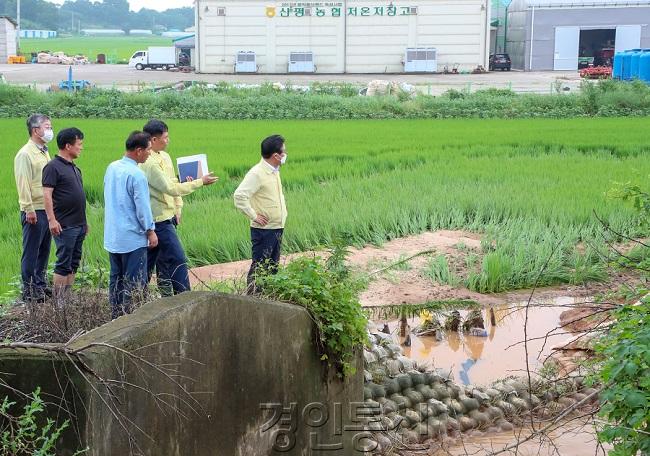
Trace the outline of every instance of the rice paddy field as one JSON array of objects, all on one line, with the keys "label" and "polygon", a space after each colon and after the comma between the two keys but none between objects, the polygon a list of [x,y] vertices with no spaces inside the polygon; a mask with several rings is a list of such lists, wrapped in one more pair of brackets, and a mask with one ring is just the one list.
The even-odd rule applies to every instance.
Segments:
[{"label": "rice paddy field", "polygon": [[35,52],[45,51],[56,52],[61,51],[69,55],[83,54],[93,63],[99,53],[106,54],[108,63],[118,63],[129,59],[135,51],[145,49],[150,46],[172,46],[172,39],[158,36],[99,37],[89,36],[76,36],[72,37],[45,39],[20,39],[21,52],[28,54]]},{"label": "rice paddy field", "polygon": [[[284,252],[305,250],[326,245],[342,235],[356,244],[381,243],[389,239],[440,228],[464,229],[484,233],[483,255],[467,285],[478,291],[499,291],[532,286],[539,277],[539,285],[604,279],[602,228],[593,211],[622,233],[633,236],[645,236],[633,208],[605,196],[615,181],[635,181],[645,185],[650,174],[650,144],[647,139],[650,123],[648,118],[603,118],[555,120],[478,120],[274,121],[169,121],[172,157],[206,152],[210,168],[220,177],[220,182],[188,196],[179,233],[193,266],[232,261],[250,257],[248,220],[233,208],[232,193],[248,169],[259,160],[259,141],[269,134],[282,133],[287,141],[288,162],[282,173],[289,214],[285,237]],[[91,233],[85,245],[86,265],[107,265],[107,255],[103,249],[102,180],[106,165],[122,156],[124,140],[130,131],[141,128],[144,121],[54,119],[55,130],[75,125],[86,133],[85,148],[79,161],[90,206]],[[21,232],[12,165],[13,156],[27,139],[23,119],[0,120],[3,141],[0,147],[7,165],[0,169],[0,216],[0,293],[8,291],[19,272]]]}]

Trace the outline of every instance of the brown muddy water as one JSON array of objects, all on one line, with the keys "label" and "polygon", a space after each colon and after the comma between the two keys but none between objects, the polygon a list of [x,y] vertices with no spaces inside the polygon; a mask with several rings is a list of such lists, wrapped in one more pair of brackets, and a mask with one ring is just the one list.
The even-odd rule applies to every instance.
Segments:
[{"label": "brown muddy water", "polygon": [[[526,375],[526,353],[524,345],[524,323],[526,319],[526,302],[515,302],[494,307],[496,324],[491,326],[488,311],[483,312],[488,337],[479,337],[447,332],[439,342],[434,336],[416,336],[411,333],[411,347],[403,347],[404,355],[429,366],[450,370],[457,382],[466,384],[487,385],[498,379],[513,375]],[[571,335],[559,327],[561,313],[589,300],[584,298],[558,297],[550,299],[538,300],[528,308],[527,338],[528,360],[531,371],[538,370],[551,351],[551,347],[566,340]],[[522,444],[518,449],[499,454],[525,456],[604,456],[609,447],[603,448],[598,445],[594,428],[589,422],[566,422],[558,429],[551,432],[543,439],[538,438]],[[443,450],[428,453],[434,455],[491,455],[516,442],[518,434],[520,441],[531,433],[529,429],[516,429],[512,432],[476,433],[449,442]],[[374,320],[380,330],[387,322],[396,342],[401,344],[405,339],[399,336],[399,319],[387,320]],[[409,328],[416,328],[422,321],[420,317],[408,319]],[[538,429],[547,423],[537,424]],[[460,312],[464,317],[467,312]]]},{"label": "brown muddy water", "polygon": [[[546,358],[551,352],[551,347],[567,339],[571,335],[559,327],[560,314],[577,304],[585,302],[585,298],[559,297],[535,303],[528,308],[527,340],[528,357],[526,357],[524,326],[526,316],[525,301],[495,306],[496,325],[491,325],[487,310],[483,311],[487,337],[478,337],[451,332],[445,332],[444,338],[439,342],[434,336],[417,336],[411,333],[411,347],[403,347],[404,355],[422,364],[451,371],[455,380],[464,384],[487,385],[498,379],[513,375],[525,375],[527,358],[531,371],[539,369]],[[405,339],[399,336],[399,319],[375,321],[380,330],[387,322],[395,340],[400,344]],[[421,324],[422,318],[416,317],[408,320],[409,327],[414,328]]]}]

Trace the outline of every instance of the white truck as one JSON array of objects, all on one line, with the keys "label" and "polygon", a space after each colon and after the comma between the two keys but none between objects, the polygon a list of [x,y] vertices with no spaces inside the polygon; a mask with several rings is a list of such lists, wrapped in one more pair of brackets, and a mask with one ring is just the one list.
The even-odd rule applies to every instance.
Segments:
[{"label": "white truck", "polygon": [[149,47],[148,50],[144,50],[136,51],[130,59],[129,62],[129,67],[139,70],[143,70],[147,68],[155,69],[159,68],[165,70],[176,66],[176,51],[174,47]]}]

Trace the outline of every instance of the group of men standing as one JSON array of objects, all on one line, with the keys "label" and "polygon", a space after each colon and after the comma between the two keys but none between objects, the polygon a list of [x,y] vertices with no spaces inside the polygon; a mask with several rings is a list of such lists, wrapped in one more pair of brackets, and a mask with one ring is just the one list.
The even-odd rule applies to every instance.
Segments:
[{"label": "group of men standing", "polygon": [[[104,246],[110,257],[109,297],[113,319],[130,312],[134,296],[144,293],[155,269],[160,294],[167,296],[191,290],[186,256],[176,231],[182,219],[183,198],[201,187],[213,184],[219,179],[210,172],[198,179],[179,182],[170,156],[166,151],[169,141],[169,128],[163,121],[152,119],[144,126],[142,131],[134,131],[126,140],[124,157],[108,165],[104,178]],[[30,139],[14,158],[14,170],[20,205],[23,240],[21,267],[24,302],[43,302],[51,295],[59,306],[65,305],[66,297],[81,263],[84,240],[89,233],[86,211],[86,199],[81,171],[74,163],[83,150],[84,135],[77,127],[60,130],[56,138],[59,153],[51,160],[47,144],[55,138],[50,117],[35,113],[26,121]],[[235,206],[250,219],[253,262],[248,275],[249,292],[255,290],[255,272],[263,264],[273,272],[278,265],[283,231],[287,213],[279,170],[287,158],[284,140],[279,134],[266,138],[261,145],[262,160],[248,172],[234,194]],[[52,289],[48,286],[46,277],[52,236],[57,247]]]}]

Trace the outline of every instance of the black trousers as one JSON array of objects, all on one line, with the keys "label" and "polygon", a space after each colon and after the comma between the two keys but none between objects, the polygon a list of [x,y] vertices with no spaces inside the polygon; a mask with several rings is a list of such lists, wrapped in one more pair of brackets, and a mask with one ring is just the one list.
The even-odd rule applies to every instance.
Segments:
[{"label": "black trousers", "polygon": [[36,210],[37,223],[33,225],[26,223],[26,213],[21,211],[22,237],[22,241],[23,249],[21,263],[21,272],[23,287],[23,300],[44,298],[47,281],[46,275],[51,245],[51,236],[45,210]]},{"label": "black trousers", "polygon": [[281,247],[283,233],[284,229],[267,229],[251,228],[252,254],[252,263],[248,274],[247,281],[250,293],[254,288],[255,274],[258,268],[264,268],[271,273],[275,273],[279,264]]}]

